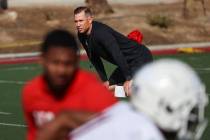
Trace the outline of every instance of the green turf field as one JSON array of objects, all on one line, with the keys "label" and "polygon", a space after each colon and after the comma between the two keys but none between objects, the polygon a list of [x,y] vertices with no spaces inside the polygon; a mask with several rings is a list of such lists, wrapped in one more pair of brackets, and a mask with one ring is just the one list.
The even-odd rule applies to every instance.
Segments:
[{"label": "green turf field", "polygon": [[[21,92],[22,87],[24,82],[30,79],[41,72],[40,66],[36,64],[14,64],[12,65],[0,65],[0,140],[23,140],[26,128],[24,122],[22,113],[20,100]],[[177,58],[186,62],[193,66],[202,78],[207,87],[207,92],[210,93],[210,54],[177,54],[179,55],[167,56],[156,56],[155,59],[158,59],[168,57],[173,58]],[[202,140],[209,140],[210,134],[210,125],[205,132],[205,134]],[[90,69],[90,63],[86,61],[81,63],[82,68]],[[113,65],[106,64],[106,68],[109,74],[114,69]],[[210,104],[207,109],[207,116],[210,121]]]}]

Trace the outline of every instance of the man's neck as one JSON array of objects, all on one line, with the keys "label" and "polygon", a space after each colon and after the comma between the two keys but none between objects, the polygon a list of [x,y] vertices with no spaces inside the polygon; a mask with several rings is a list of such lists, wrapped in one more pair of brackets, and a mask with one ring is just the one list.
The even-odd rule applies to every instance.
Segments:
[{"label": "man's neck", "polygon": [[86,35],[90,35],[92,30],[92,25],[91,23],[90,27],[86,33]]}]

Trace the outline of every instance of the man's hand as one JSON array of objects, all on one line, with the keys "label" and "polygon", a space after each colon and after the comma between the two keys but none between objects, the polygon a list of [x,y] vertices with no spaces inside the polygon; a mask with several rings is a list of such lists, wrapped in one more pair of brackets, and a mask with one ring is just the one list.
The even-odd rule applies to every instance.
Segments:
[{"label": "man's hand", "polygon": [[109,87],[109,81],[105,81],[103,84],[108,90]]},{"label": "man's hand", "polygon": [[109,81],[107,81],[103,83],[106,88],[110,91],[114,92],[115,88],[116,85],[109,85]]},{"label": "man's hand", "polygon": [[63,111],[55,117],[55,119],[41,127],[38,131],[36,140],[66,140],[70,131],[78,127],[89,120],[94,117],[94,113],[86,112],[67,111]]},{"label": "man's hand", "polygon": [[111,91],[114,92],[115,90],[115,86],[117,85],[111,85],[107,88]]},{"label": "man's hand", "polygon": [[132,80],[128,80],[130,81],[125,81],[123,85],[125,93],[127,97],[131,95],[131,88]]}]

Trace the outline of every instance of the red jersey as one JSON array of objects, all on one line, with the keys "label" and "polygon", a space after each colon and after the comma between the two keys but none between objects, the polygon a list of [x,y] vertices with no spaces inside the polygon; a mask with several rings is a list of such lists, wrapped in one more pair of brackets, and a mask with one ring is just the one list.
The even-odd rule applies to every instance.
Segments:
[{"label": "red jersey", "polygon": [[22,98],[24,114],[28,125],[27,140],[34,140],[36,133],[38,127],[51,120],[52,120],[58,112],[66,109],[73,110],[79,110],[95,112],[99,112],[112,105],[116,103],[116,99],[113,94],[108,91],[97,79],[94,75],[90,73],[83,70],[79,70],[76,74],[74,81],[71,83],[64,96],[64,98],[57,100],[53,94],[48,88],[47,84],[44,79],[42,75],[35,78],[24,86]]}]

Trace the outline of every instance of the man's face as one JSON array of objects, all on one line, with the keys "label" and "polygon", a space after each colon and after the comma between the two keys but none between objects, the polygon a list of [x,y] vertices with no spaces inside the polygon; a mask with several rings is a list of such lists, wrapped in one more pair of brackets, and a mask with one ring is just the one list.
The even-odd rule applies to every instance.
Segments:
[{"label": "man's face", "polygon": [[78,67],[78,56],[76,52],[72,49],[71,48],[59,47],[51,47],[42,57],[42,63],[44,70],[44,74],[46,78],[48,84],[51,89],[55,91],[53,92],[61,92],[65,90],[69,85],[69,84],[73,78],[76,71]]},{"label": "man's face", "polygon": [[74,19],[77,31],[80,33],[87,33],[89,31],[92,24],[92,20],[93,20],[91,16],[85,15],[85,12],[83,11],[79,13],[74,16]]}]

